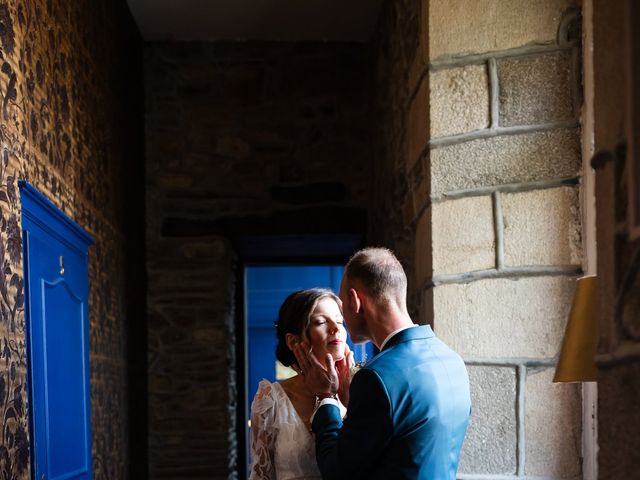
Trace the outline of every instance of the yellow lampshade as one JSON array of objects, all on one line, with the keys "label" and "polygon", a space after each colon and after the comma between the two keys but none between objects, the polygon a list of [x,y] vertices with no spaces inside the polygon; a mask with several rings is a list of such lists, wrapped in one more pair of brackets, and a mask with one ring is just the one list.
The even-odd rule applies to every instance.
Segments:
[{"label": "yellow lampshade", "polygon": [[589,276],[577,279],[575,295],[566,328],[561,351],[553,382],[584,382],[597,381],[597,368],[594,361],[597,345],[597,276]]}]

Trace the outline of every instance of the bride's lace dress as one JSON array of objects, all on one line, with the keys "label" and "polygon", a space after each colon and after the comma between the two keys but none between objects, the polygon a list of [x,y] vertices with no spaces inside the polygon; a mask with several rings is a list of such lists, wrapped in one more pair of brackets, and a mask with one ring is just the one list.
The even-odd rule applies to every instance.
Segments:
[{"label": "bride's lace dress", "polygon": [[322,479],[315,458],[315,442],[313,436],[297,413],[293,405],[280,384],[262,380],[252,404],[251,427],[251,455],[250,480],[264,479],[273,480]]}]

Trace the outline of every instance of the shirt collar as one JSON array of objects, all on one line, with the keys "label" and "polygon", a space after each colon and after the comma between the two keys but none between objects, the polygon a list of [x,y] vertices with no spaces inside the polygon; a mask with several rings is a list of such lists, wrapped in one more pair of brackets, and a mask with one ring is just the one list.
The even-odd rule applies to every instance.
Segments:
[{"label": "shirt collar", "polygon": [[417,327],[419,325],[413,324],[409,326],[402,327],[391,332],[385,339],[382,343],[379,348],[379,351],[383,351],[384,347],[393,336],[400,332],[409,328]]}]

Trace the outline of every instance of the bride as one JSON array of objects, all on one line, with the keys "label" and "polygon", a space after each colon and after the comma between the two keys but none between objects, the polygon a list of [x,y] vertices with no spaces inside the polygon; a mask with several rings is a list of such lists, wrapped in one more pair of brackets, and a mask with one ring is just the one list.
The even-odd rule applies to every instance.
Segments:
[{"label": "bride", "polygon": [[[273,480],[304,479],[321,479],[315,457],[315,444],[309,421],[315,409],[315,393],[306,389],[302,376],[298,375],[280,382],[261,381],[251,407],[251,453],[250,480],[264,479]],[[299,341],[311,345],[314,353],[318,358],[324,358],[328,352],[332,355],[341,378],[348,374],[349,368],[353,362],[351,353],[346,344],[346,335],[339,298],[328,289],[313,288],[296,292],[287,297],[280,309],[276,330],[278,341],[276,357],[284,366],[292,366],[299,372],[292,349]],[[344,417],[346,410],[341,403],[340,408]]]}]

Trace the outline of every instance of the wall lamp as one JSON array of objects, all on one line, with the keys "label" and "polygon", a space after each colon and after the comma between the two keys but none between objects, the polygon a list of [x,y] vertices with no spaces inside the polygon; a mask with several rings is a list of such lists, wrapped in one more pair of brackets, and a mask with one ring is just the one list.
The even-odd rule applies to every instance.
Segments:
[{"label": "wall lamp", "polygon": [[597,342],[597,276],[587,276],[578,279],[576,283],[576,289],[564,336],[561,350],[553,382],[592,382],[597,381],[598,373],[594,358],[596,354]]}]

